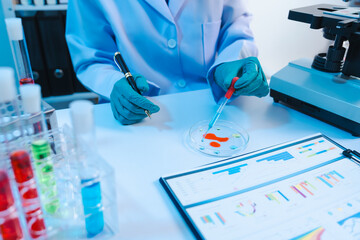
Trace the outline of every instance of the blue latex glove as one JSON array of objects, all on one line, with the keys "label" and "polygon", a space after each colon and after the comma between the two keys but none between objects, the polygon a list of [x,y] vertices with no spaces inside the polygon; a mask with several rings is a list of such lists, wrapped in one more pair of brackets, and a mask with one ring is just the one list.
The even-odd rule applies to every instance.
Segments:
[{"label": "blue latex glove", "polygon": [[[156,105],[143,96],[140,95],[130,86],[125,77],[116,82],[111,93],[110,98],[111,106],[114,117],[120,122],[125,125],[133,124],[139,122],[143,119],[147,117],[144,110],[148,110],[152,114],[157,112],[161,109]],[[149,90],[149,86],[145,78],[141,75],[135,75],[133,76],[137,86],[141,93],[147,92]]]},{"label": "blue latex glove", "polygon": [[269,87],[266,78],[259,61],[256,57],[249,57],[244,59],[231,62],[224,63],[216,67],[214,75],[214,79],[217,84],[226,92],[231,85],[232,79],[237,76],[240,79],[234,84],[235,90],[233,95],[237,96],[242,95],[262,97],[268,95],[269,91]]}]

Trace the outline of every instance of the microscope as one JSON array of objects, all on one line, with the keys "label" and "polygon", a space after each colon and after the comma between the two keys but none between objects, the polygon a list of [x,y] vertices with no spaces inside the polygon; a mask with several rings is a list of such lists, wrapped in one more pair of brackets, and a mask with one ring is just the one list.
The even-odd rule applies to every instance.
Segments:
[{"label": "microscope", "polygon": [[309,59],[299,59],[291,62],[285,67],[271,77],[270,86],[270,96],[274,98],[274,102],[278,102],[349,132],[353,135],[360,137],[360,13],[360,8],[337,6],[326,4],[317,5],[290,10],[288,18],[292,20],[310,24],[310,29],[323,29],[323,37],[334,42],[325,53],[319,53],[313,60]]}]

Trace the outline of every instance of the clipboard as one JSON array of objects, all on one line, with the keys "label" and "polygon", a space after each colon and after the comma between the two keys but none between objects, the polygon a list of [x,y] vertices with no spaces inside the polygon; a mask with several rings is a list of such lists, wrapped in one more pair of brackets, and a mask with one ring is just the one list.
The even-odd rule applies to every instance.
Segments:
[{"label": "clipboard", "polygon": [[194,169],[161,177],[160,182],[185,221],[197,239],[356,239],[360,234],[360,204],[360,167],[356,161],[343,155],[345,148],[323,134],[317,134],[308,137],[217,162]]}]

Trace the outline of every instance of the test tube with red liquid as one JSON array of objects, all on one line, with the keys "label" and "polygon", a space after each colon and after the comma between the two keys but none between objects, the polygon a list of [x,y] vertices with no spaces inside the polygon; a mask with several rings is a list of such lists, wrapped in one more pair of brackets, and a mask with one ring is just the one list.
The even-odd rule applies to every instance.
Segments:
[{"label": "test tube with red liquid", "polygon": [[24,236],[21,227],[18,215],[15,204],[14,198],[11,189],[9,178],[5,170],[0,169],[0,230],[1,236],[3,240],[20,240],[24,239]]},{"label": "test tube with red liquid", "polygon": [[[7,159],[10,158],[12,167],[19,192],[21,202],[25,215],[30,236],[35,239],[45,236],[45,226],[42,213],[40,200],[37,193],[36,184],[29,155],[27,151],[17,149],[20,147],[27,144],[20,138],[24,136],[21,121],[16,93],[16,89],[13,69],[4,67],[0,67],[0,134],[5,141],[3,145],[5,149],[1,148],[0,150],[0,154],[5,156],[0,156],[0,169],[6,169],[7,166],[3,166]],[[11,196],[9,203],[13,204],[14,200]],[[8,239],[23,239],[21,238],[5,238]],[[6,195],[11,190],[9,187],[9,191],[6,191]],[[1,195],[0,203],[3,198]],[[5,182],[3,185],[6,186]]]},{"label": "test tube with red liquid", "polygon": [[24,150],[16,150],[11,153],[10,156],[11,163],[17,185],[19,192],[22,206],[24,211],[28,229],[30,236],[35,239],[46,237],[46,229],[43,217],[43,213],[41,208],[41,204],[36,186],[36,182],[31,164],[30,156],[28,152]]},{"label": "test tube with red liquid", "polygon": [[26,43],[23,31],[22,21],[21,18],[6,18],[5,20],[10,40],[12,44],[12,50],[14,57],[16,69],[19,80],[20,85],[27,84],[34,84],[34,80],[30,62]]},{"label": "test tube with red liquid", "polygon": [[[0,232],[2,240],[19,240],[24,238],[15,204],[14,196],[12,192],[9,178],[7,172],[5,149],[2,147],[5,145],[0,145]],[[13,112],[17,112],[16,91],[13,69],[8,67],[0,67],[0,139],[5,140],[13,139],[13,137],[8,137],[16,134],[7,134],[9,133],[13,133],[13,127],[19,122],[14,121],[15,113]]]}]

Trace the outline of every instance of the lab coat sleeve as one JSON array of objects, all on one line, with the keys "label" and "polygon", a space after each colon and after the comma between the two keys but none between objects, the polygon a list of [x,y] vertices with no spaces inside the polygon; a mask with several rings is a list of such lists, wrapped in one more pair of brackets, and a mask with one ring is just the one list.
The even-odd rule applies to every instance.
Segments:
[{"label": "lab coat sleeve", "polygon": [[225,91],[214,82],[214,73],[217,66],[223,63],[233,61],[252,56],[257,56],[258,52],[257,48],[254,42],[253,34],[250,28],[251,14],[246,10],[244,1],[240,0],[225,0],[223,10],[221,27],[218,39],[217,48],[217,56],[214,63],[210,68],[207,75],[207,79],[212,91],[214,99],[217,103],[225,94]]},{"label": "lab coat sleeve", "polygon": [[95,92],[104,98],[110,99],[110,94],[116,81],[120,80],[124,76],[117,68],[113,60],[113,56],[117,49],[114,34],[103,13],[97,1],[93,0],[71,0],[68,5],[66,31],[66,38],[74,68],[78,79],[89,89]]}]

